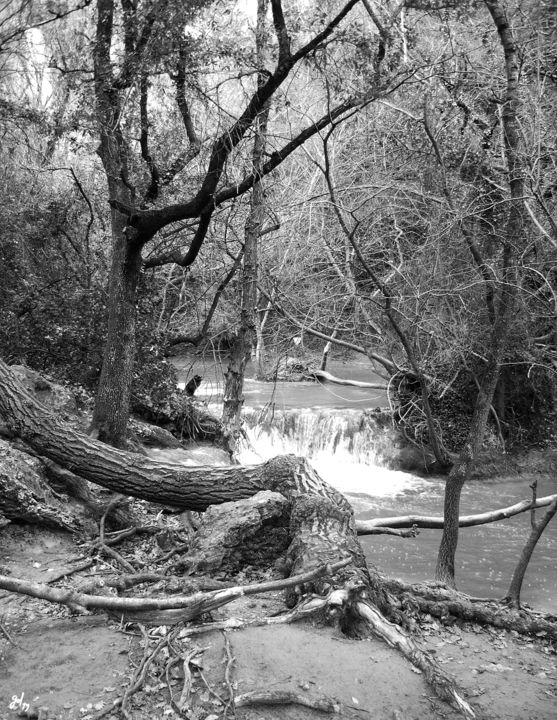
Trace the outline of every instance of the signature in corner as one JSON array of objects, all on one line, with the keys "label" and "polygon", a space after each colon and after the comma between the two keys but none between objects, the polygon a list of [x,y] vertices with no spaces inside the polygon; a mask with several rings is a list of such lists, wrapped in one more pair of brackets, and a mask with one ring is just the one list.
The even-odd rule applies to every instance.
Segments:
[{"label": "signature in corner", "polygon": [[30,704],[24,701],[24,691],[19,698],[16,694],[12,696],[11,701],[8,707],[11,710],[15,710],[19,709],[27,712],[30,708]]}]

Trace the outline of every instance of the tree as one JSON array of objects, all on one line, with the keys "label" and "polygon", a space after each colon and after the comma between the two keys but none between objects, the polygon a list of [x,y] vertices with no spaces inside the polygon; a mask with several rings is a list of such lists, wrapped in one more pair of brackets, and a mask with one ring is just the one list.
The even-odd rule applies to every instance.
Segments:
[{"label": "tree", "polygon": [[[150,266],[172,261],[186,268],[194,262],[206,237],[215,209],[250,189],[258,178],[271,172],[307,139],[357,105],[361,105],[385,90],[376,85],[337,103],[333,109],[294,135],[287,143],[273,151],[259,172],[242,174],[234,166],[239,148],[266,104],[279,90],[298,64],[328,41],[358,2],[350,0],[327,22],[317,29],[312,28],[309,40],[292,52],[291,37],[280,0],[271,2],[276,40],[276,64],[274,70],[265,72],[266,79],[251,95],[236,119],[223,132],[218,124],[212,146],[208,149],[206,169],[198,182],[192,180],[186,200],[165,205],[159,198],[163,188],[199,149],[185,93],[185,70],[190,58],[180,35],[192,18],[181,6],[168,0],[126,5],[120,18],[113,0],[98,0],[94,62],[96,111],[101,140],[99,152],[106,172],[111,213],[113,251],[110,281],[109,318],[106,345],[93,422],[97,436],[118,445],[124,444],[135,346],[135,300],[142,264],[142,251],[158,232],[169,225],[186,220],[194,221],[188,252],[168,252],[149,259]],[[160,69],[167,72],[168,64],[172,68],[176,89],[176,99],[190,143],[190,151],[171,164],[168,172],[159,169],[152,155],[148,117],[149,76]],[[131,138],[126,136],[127,126],[128,96],[137,83],[141,134],[141,159],[148,172],[147,186],[140,190],[133,178],[130,156]],[[155,53],[155,46],[168,43],[170,47],[168,54],[160,59]],[[232,183],[226,184],[226,175],[236,174],[240,176]],[[113,55],[122,49],[117,67]]]},{"label": "tree", "polygon": [[[223,423],[228,448],[232,452],[236,451],[241,433],[241,414],[243,403],[242,393],[246,366],[256,345],[257,322],[256,309],[257,302],[258,258],[259,244],[265,218],[265,201],[263,185],[259,177],[263,171],[266,140],[266,130],[269,118],[269,103],[267,102],[254,122],[253,172],[256,177],[251,193],[251,201],[245,227],[241,287],[241,307],[240,326],[230,352],[223,394]],[[266,25],[268,6],[267,0],[258,0],[257,11],[256,44],[257,67],[264,68],[268,41]],[[259,68],[257,77],[258,88],[262,88],[265,82],[265,72]]]},{"label": "tree", "polygon": [[458,534],[459,500],[463,483],[468,479],[483,438],[490,408],[499,378],[500,369],[507,347],[507,342],[515,309],[518,290],[518,279],[516,273],[517,258],[525,243],[524,177],[520,153],[521,142],[519,117],[520,103],[518,77],[519,69],[517,45],[507,13],[499,0],[484,0],[496,27],[505,60],[506,87],[501,119],[506,161],[509,193],[506,226],[501,237],[502,259],[497,291],[493,299],[494,314],[492,322],[491,341],[487,351],[487,362],[478,392],[468,438],[465,448],[450,473],[445,490],[444,513],[445,523],[437,560],[436,579],[454,586],[454,563]]}]

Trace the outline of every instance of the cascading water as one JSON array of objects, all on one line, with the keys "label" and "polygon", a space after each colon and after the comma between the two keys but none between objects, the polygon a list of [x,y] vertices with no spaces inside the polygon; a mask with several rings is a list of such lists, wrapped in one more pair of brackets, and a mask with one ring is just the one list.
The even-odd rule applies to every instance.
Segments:
[{"label": "cascading water", "polygon": [[245,463],[259,462],[280,454],[293,454],[307,458],[324,479],[343,493],[349,496],[358,509],[374,507],[374,498],[391,497],[423,487],[428,482],[409,474],[387,468],[388,460],[395,455],[392,429],[381,423],[375,413],[346,409],[321,409],[307,408],[295,410],[246,410],[244,417],[250,447],[241,451],[240,460]]}]

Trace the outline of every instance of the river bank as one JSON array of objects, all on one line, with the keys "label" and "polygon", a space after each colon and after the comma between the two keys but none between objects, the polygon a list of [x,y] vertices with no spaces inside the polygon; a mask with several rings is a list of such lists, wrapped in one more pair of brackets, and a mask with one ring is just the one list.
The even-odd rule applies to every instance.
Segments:
[{"label": "river bank", "polygon": [[[342,717],[355,718],[371,715],[378,720],[455,720],[460,715],[434,697],[420,674],[395,650],[376,640],[350,640],[337,629],[305,621],[293,625],[255,626],[233,629],[233,622],[255,623],[284,609],[282,594],[274,593],[240,599],[212,613],[213,622],[229,620],[230,630],[206,632],[178,642],[184,657],[191,657],[191,703],[187,717],[193,720],[219,720],[225,717],[241,720],[310,720],[325,714],[293,702],[282,705],[232,708],[228,700],[249,693],[267,691],[312,702],[329,700]],[[47,720],[117,720],[121,715],[112,706],[122,695],[147,647],[138,628],[108,621],[103,616],[73,617],[67,609],[27,597],[0,596],[3,633],[0,637],[0,717],[4,720],[26,717]],[[513,633],[466,623],[446,625],[424,616],[415,630],[418,640],[457,681],[471,703],[492,720],[553,720],[557,691],[557,657],[554,645],[543,638],[522,638]],[[81,551],[68,534],[48,530],[14,527],[3,534],[1,563],[12,575],[42,582],[73,563]],[[146,673],[142,689],[130,698],[128,709],[131,720],[160,720],[180,717],[169,697],[179,698],[184,689],[184,675],[179,665],[166,673],[167,658],[161,657]],[[147,552],[130,543],[119,548],[123,556],[147,559]],[[101,565],[78,574],[84,581],[103,574]],[[158,627],[147,630],[152,641],[160,640],[170,628]]]}]

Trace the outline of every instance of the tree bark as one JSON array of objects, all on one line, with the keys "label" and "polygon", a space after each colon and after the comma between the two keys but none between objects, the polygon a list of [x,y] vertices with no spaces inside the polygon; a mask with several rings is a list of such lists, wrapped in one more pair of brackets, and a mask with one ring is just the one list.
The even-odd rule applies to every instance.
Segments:
[{"label": "tree bark", "polygon": [[520,597],[523,580],[529,563],[535,548],[544,530],[557,511],[557,497],[555,497],[547,510],[538,522],[535,521],[535,511],[532,510],[531,532],[523,549],[512,577],[510,585],[505,599],[513,608],[520,609]]},{"label": "tree bark", "polygon": [[202,466],[190,467],[178,464],[161,463],[144,456],[123,451],[83,435],[54,417],[24,389],[7,366],[0,359],[0,412],[8,429],[40,453],[82,477],[116,492],[183,509],[204,510],[210,505],[249,497],[261,490],[276,490],[289,498],[296,494],[309,492],[327,497],[340,507],[350,510],[350,505],[344,496],[325,483],[309,465],[305,459],[288,456],[275,458],[263,464],[254,466],[206,467]]},{"label": "tree bark", "polygon": [[136,292],[141,270],[141,248],[134,243],[133,230],[128,227],[127,216],[115,207],[116,203],[131,208],[135,208],[135,192],[128,180],[127,148],[120,125],[121,106],[118,91],[116,90],[110,53],[112,41],[114,4],[112,0],[98,0],[96,38],[94,50],[94,82],[96,102],[96,114],[100,137],[99,153],[106,174],[111,215],[112,257],[109,281],[109,315],[106,341],[92,424],[90,432],[101,440],[117,447],[125,447],[132,377],[135,358]]},{"label": "tree bark", "polygon": [[[381,528],[419,528],[442,529],[444,525],[444,517],[407,515],[355,521],[358,535],[364,535]],[[550,505],[557,500],[557,494],[540,498],[534,501],[525,500],[508,507],[473,515],[459,517],[459,527],[470,527],[494,522],[511,517],[526,511]]]},{"label": "tree bark", "polygon": [[[222,420],[228,449],[233,455],[236,451],[241,437],[241,415],[244,401],[243,390],[246,366],[256,345],[257,337],[257,319],[256,315],[259,241],[264,220],[265,194],[260,179],[253,185],[250,209],[245,227],[240,327],[232,347],[227,369],[224,375],[223,410]],[[263,71],[265,62],[265,53],[267,41],[266,20],[269,0],[258,0],[257,13],[256,44],[257,65],[259,69],[257,81],[259,89],[263,87],[266,75]],[[254,175],[260,176],[265,157],[266,136],[270,105],[266,104],[254,123],[255,137],[252,159]]]}]

